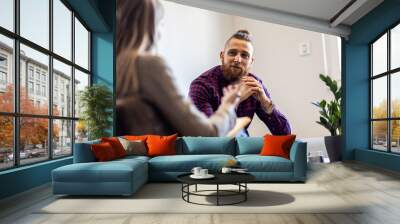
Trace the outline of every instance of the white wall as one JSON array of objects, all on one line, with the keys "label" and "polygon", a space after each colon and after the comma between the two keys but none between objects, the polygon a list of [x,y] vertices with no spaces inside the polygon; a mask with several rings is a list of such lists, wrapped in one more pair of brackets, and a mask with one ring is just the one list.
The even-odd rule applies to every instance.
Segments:
[{"label": "white wall", "polygon": [[161,37],[157,49],[158,53],[165,58],[173,70],[179,88],[186,97],[188,94],[191,81],[205,71],[216,65],[220,64],[219,54],[226,40],[226,37],[230,35],[233,24],[233,17],[231,16],[191,7],[186,6],[166,1],[162,1],[164,8],[164,16],[161,26]]},{"label": "white wall", "polygon": [[[189,88],[190,82],[203,72],[215,65],[220,64],[219,53],[223,47],[225,42],[236,30],[244,28],[249,30],[253,36],[256,60],[251,71],[258,75],[264,82],[278,108],[287,116],[292,127],[292,131],[300,138],[322,137],[330,133],[314,122],[319,119],[318,109],[310,103],[325,98],[331,98],[329,91],[319,79],[319,74],[328,72],[334,79],[340,80],[340,65],[337,37],[283,26],[239,17],[222,14],[163,1],[165,12],[161,41],[158,49],[160,54],[166,58],[175,73],[176,80],[182,92],[187,95]],[[261,136],[268,132],[268,128],[255,116],[249,130],[252,136]],[[300,43],[309,43],[311,47],[311,54],[304,56],[300,56],[298,50]]]},{"label": "white wall", "polygon": [[[330,134],[324,128],[314,122],[319,119],[318,109],[310,103],[317,101],[323,98],[331,98],[329,92],[322,82],[318,77],[320,73],[325,73],[326,67],[334,79],[340,79],[340,71],[337,56],[338,52],[332,45],[337,44],[336,38],[325,34],[325,48],[328,56],[324,61],[323,39],[322,34],[259,21],[239,17],[235,17],[234,22],[234,30],[241,29],[247,29],[252,33],[255,52],[255,61],[251,71],[258,75],[263,81],[270,93],[273,100],[277,107],[289,120],[292,128],[292,132],[303,138],[322,136]],[[261,136],[268,132],[268,129],[258,118],[251,123],[249,131],[252,136]],[[299,43],[309,43],[311,51],[309,55],[299,56]]]}]

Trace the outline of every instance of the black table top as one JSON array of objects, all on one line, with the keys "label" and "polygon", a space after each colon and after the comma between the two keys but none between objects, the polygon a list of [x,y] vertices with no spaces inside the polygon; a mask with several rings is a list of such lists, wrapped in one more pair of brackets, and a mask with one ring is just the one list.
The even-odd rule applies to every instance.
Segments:
[{"label": "black table top", "polygon": [[194,179],[189,176],[193,173],[188,173],[186,174],[178,175],[177,180],[183,183],[190,184],[227,184],[246,183],[251,182],[255,180],[254,176],[248,173],[225,173],[227,174],[219,173],[211,173],[216,177],[209,179]]}]

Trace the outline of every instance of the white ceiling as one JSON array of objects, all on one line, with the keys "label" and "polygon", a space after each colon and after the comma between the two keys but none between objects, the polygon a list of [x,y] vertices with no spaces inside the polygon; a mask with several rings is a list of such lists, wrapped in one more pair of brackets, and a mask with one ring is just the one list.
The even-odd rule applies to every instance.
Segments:
[{"label": "white ceiling", "polygon": [[305,16],[326,20],[330,20],[333,16],[349,3],[352,0],[249,0],[227,0],[225,1],[246,4],[262,8],[272,9],[284,12]]},{"label": "white ceiling", "polygon": [[[348,38],[351,31],[350,27],[363,16],[384,1],[382,0],[168,0],[170,1],[196,7],[215,11],[223,13],[245,17],[283,25],[319,32],[331,34]],[[339,14],[338,13],[349,4],[348,8]]]}]

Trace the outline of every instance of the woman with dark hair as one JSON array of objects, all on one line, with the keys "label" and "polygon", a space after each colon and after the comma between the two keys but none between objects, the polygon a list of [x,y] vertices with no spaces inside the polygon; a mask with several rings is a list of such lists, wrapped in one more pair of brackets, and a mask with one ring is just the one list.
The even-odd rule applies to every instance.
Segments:
[{"label": "woman with dark hair", "polygon": [[117,87],[116,91],[117,99],[117,135],[135,135],[148,134],[169,135],[175,133],[184,136],[225,136],[234,126],[236,118],[235,109],[239,102],[240,95],[238,87],[233,85],[224,89],[224,96],[218,109],[213,115],[208,118],[195,107],[192,102],[188,101],[179,93],[172,77],[171,69],[167,65],[163,59],[151,53],[156,40],[157,26],[162,16],[162,8],[159,2],[155,0],[117,0]]}]

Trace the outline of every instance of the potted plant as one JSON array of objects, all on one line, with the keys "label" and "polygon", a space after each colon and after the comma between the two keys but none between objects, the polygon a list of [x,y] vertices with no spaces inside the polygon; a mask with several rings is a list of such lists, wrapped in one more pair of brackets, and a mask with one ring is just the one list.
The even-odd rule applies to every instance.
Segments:
[{"label": "potted plant", "polygon": [[112,123],[111,116],[112,118],[112,112],[113,102],[112,93],[109,88],[104,85],[100,84],[96,84],[87,87],[82,91],[80,92],[79,105],[82,110],[81,118],[83,121],[82,123],[86,125],[88,133],[89,140],[97,139],[102,137],[109,136],[109,132],[107,130],[111,127]]},{"label": "potted plant", "polygon": [[330,101],[324,100],[324,99],[319,102],[311,103],[320,109],[320,119],[316,122],[326,128],[330,132],[331,136],[325,136],[324,138],[325,144],[329,158],[331,162],[340,161],[341,159],[341,148],[342,136],[341,117],[341,108],[342,88],[338,85],[337,81],[333,80],[327,75],[320,74],[319,77],[325,84],[330,90],[334,97],[334,99]]}]

